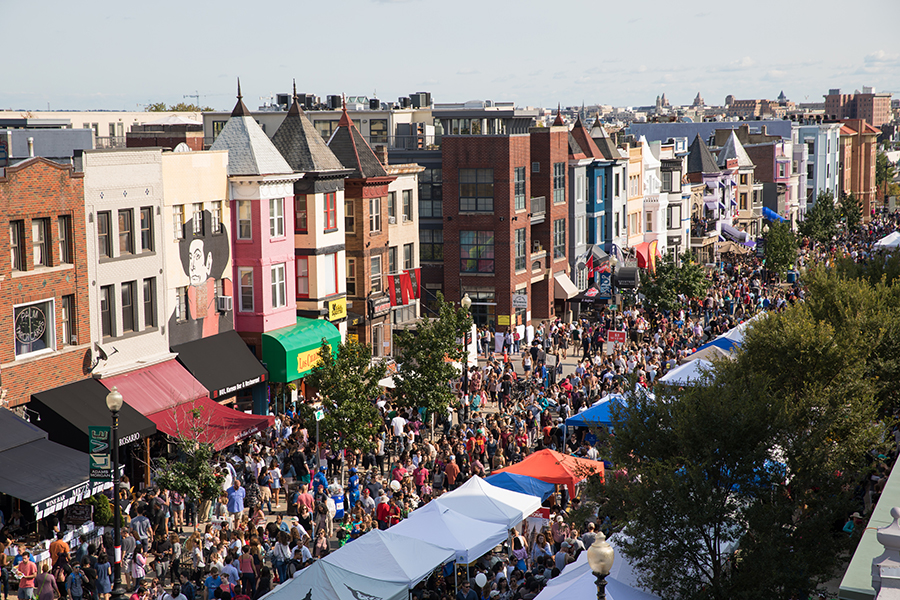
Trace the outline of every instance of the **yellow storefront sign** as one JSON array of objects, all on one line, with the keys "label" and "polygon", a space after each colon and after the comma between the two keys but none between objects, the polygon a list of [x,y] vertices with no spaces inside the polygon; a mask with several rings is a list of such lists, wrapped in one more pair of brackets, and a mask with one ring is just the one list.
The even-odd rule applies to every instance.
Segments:
[{"label": "yellow storefront sign", "polygon": [[339,298],[341,299],[333,300],[328,302],[328,321],[334,321],[348,317],[347,316],[347,302],[346,298]]},{"label": "yellow storefront sign", "polygon": [[498,315],[497,317],[499,326],[509,326],[510,324],[510,316],[508,315]]},{"label": "yellow storefront sign", "polygon": [[320,361],[320,356],[321,348],[317,348],[315,349],[299,353],[297,354],[297,373],[303,374],[315,368]]}]

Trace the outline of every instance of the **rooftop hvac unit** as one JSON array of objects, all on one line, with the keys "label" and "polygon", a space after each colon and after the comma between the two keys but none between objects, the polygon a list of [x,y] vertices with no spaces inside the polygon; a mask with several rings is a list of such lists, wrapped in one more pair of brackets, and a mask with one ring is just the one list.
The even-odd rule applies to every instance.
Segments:
[{"label": "rooftop hvac unit", "polygon": [[369,99],[369,109],[372,110],[379,110],[381,105],[380,100],[376,98],[373,98]]},{"label": "rooftop hvac unit", "polygon": [[401,109],[409,108],[410,106],[410,98],[408,97],[399,97],[398,100]]},{"label": "rooftop hvac unit", "polygon": [[291,95],[286,93],[282,94],[276,94],[276,103],[279,105],[286,105],[284,106],[290,105],[291,101]]},{"label": "rooftop hvac unit", "polygon": [[341,95],[327,95],[327,105],[329,109],[334,109],[341,108],[343,103]]}]

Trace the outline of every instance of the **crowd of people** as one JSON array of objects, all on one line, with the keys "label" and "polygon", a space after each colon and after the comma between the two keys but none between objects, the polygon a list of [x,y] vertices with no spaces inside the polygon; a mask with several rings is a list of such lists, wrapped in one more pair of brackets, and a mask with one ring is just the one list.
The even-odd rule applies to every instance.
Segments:
[{"label": "crowd of people", "polygon": [[[317,448],[302,418],[289,408],[277,417],[273,428],[216,456],[214,469],[222,481],[220,497],[200,503],[167,489],[138,489],[125,480],[116,494],[128,521],[123,530],[123,579],[132,600],[256,600],[318,559],[374,529],[388,529],[412,511],[476,475],[483,477],[544,447],[600,461],[608,456],[608,439],[594,431],[566,431],[562,422],[608,393],[622,393],[630,377],[647,388],[699,346],[762,310],[780,310],[804,298],[802,286],[783,284],[767,272],[760,256],[726,256],[719,268],[710,271],[706,296],[680,299],[676,310],[660,311],[634,304],[622,311],[601,311],[583,314],[572,322],[546,321],[536,327],[532,340],[513,333],[503,353],[494,352],[494,333],[485,327],[479,331],[480,362],[451,384],[459,397],[456,408],[437,417],[435,430],[420,411],[398,407],[388,392],[374,399],[384,422],[373,430],[370,450],[338,452],[327,440]],[[544,585],[592,543],[605,524],[594,519],[573,520],[580,499],[570,497],[563,485],[544,504],[551,509],[550,521],[511,531],[508,544],[463,571],[460,586],[455,589],[452,565],[413,589],[415,598],[532,600]],[[4,600],[13,581],[17,581],[20,599],[108,600],[113,587],[113,544],[110,533],[93,543],[82,537],[71,549],[61,534],[50,548],[51,564],[38,570],[24,547],[1,547],[0,562]],[[898,226],[898,214],[880,216],[854,234],[843,233],[830,244],[807,244],[801,249],[796,268],[833,263],[839,256],[865,261],[872,253],[872,243]],[[608,349],[608,331],[626,331],[627,342]]]}]

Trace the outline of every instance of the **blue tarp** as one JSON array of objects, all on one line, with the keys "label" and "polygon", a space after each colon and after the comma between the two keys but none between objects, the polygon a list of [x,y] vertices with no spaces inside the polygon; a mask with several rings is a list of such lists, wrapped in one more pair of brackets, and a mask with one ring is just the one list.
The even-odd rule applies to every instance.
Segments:
[{"label": "blue tarp", "polygon": [[608,426],[612,425],[611,416],[611,409],[613,405],[623,402],[625,398],[610,397],[608,400],[599,402],[585,411],[566,419],[566,426],[581,426],[585,427]]},{"label": "blue tarp", "polygon": [[764,206],[762,210],[763,217],[769,220],[778,220],[783,222],[788,221],[769,208]]},{"label": "blue tarp", "polygon": [[534,496],[540,497],[542,502],[548,498],[554,491],[555,485],[524,475],[514,473],[502,472],[485,478],[486,482],[497,487]]}]

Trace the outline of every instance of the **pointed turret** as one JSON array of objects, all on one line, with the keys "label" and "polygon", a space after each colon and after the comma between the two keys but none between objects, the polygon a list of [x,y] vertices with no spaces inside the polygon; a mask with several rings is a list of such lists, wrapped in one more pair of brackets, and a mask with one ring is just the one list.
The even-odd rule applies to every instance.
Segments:
[{"label": "pointed turret", "polygon": [[689,152],[687,162],[687,173],[718,173],[720,170],[706,144],[698,134],[689,147]]},{"label": "pointed turret", "polygon": [[344,168],[352,170],[351,179],[361,179],[387,176],[385,169],[371,148],[354,125],[347,112],[346,104],[344,104],[338,126],[327,144]]},{"label": "pointed turret", "polygon": [[720,168],[725,168],[729,159],[737,159],[739,167],[747,167],[752,168],[755,166],[733,130],[732,130],[727,140],[718,153],[717,164]]},{"label": "pointed turret", "polygon": [[290,166],[294,172],[303,173],[335,171],[342,171],[346,169],[330,149],[300,106],[296,90],[296,85],[294,81],[293,92],[293,101],[284,120],[272,138],[272,142]]},{"label": "pointed turret", "polygon": [[238,76],[237,83],[237,102],[231,114],[232,117],[236,117],[249,116],[250,112],[246,106],[243,102],[242,97],[240,81]]},{"label": "pointed turret", "polygon": [[556,117],[552,125],[555,126],[564,126],[565,124],[561,114],[561,104],[558,104],[558,109]]}]

